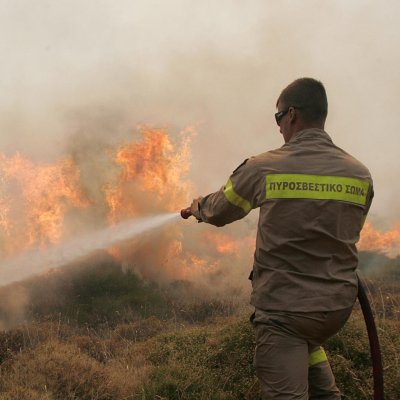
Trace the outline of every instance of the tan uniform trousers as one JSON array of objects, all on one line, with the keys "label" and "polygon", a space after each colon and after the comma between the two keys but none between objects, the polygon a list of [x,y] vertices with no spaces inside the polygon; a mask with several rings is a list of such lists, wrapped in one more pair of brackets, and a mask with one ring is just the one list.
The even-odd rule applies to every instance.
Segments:
[{"label": "tan uniform trousers", "polygon": [[325,353],[321,345],[331,336],[338,332],[343,326],[351,314],[352,308],[336,311],[306,313],[270,312],[256,310],[252,320],[255,329],[256,345],[254,360],[254,364],[260,384],[263,400],[340,400],[341,396]]}]

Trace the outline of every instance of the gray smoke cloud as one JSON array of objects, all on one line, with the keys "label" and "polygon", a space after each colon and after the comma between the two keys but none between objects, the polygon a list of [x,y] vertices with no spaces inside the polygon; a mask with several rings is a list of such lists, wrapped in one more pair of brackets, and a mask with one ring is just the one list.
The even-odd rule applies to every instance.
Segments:
[{"label": "gray smoke cloud", "polygon": [[[83,190],[94,203],[105,202],[100,190],[103,184],[119,173],[112,168],[106,151],[135,138],[138,123],[163,127],[172,135],[189,126],[194,126],[197,134],[192,141],[192,164],[189,177],[198,195],[214,191],[224,184],[234,168],[248,157],[280,146],[283,142],[273,116],[277,97],[285,86],[298,77],[310,76],[321,80],[328,91],[329,111],[326,129],[336,143],[365,163],[373,173],[376,195],[369,219],[378,227],[386,229],[400,219],[400,186],[395,184],[400,165],[398,131],[400,115],[397,109],[400,63],[398,18],[400,6],[396,0],[381,2],[361,0],[284,0],[220,1],[168,0],[37,0],[1,0],[0,5],[0,47],[2,55],[0,89],[0,152],[10,156],[19,151],[37,162],[52,163],[67,155],[72,156],[80,168]],[[157,238],[123,250],[144,265],[138,272],[168,279],[202,254],[206,278],[200,274],[205,286],[218,288],[236,283],[241,286],[251,267],[251,256],[254,246],[247,238],[255,232],[257,212],[243,220],[218,230],[238,240],[241,246],[236,253],[217,253],[208,232],[216,233],[216,228],[191,223],[161,232]],[[67,224],[81,226],[77,231],[98,225],[92,220],[104,221],[107,207],[103,205],[85,214],[70,215]],[[24,286],[17,286],[5,307],[20,321],[30,297]],[[193,258],[175,261],[181,245],[184,256]],[[217,257],[220,264],[212,266]]]},{"label": "gray smoke cloud", "polygon": [[389,225],[400,216],[397,204],[400,188],[395,182],[399,168],[397,127],[400,117],[396,107],[400,81],[399,31],[396,18],[400,7],[396,1],[375,2],[358,0],[304,1],[253,1],[245,3],[230,0],[197,2],[189,0],[154,1],[68,0],[53,1],[3,0],[0,5],[0,46],[2,53],[0,104],[0,151],[9,155],[19,151],[37,160],[50,162],[67,153],[87,151],[88,157],[80,157],[89,169],[95,171],[97,149],[125,141],[137,124],[143,123],[165,127],[173,133],[193,124],[198,133],[193,142],[193,161],[190,176],[199,194],[214,191],[224,184],[232,170],[247,157],[281,145],[282,139],[274,122],[275,102],[282,88],[298,77],[311,76],[321,80],[327,88],[330,109],[326,128],[336,143],[357,157],[370,168],[375,180],[376,195],[370,218],[382,226]]}]

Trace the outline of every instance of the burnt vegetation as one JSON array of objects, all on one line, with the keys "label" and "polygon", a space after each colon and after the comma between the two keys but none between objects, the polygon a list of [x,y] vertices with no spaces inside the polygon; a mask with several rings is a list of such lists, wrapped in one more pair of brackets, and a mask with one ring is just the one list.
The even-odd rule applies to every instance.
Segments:
[{"label": "burnt vegetation", "polygon": [[[0,333],[0,399],[34,400],[38,399],[59,400],[185,399],[215,400],[240,399],[258,399],[258,389],[252,365],[253,332],[247,318],[252,309],[246,307],[248,294],[234,288],[229,295],[218,293],[209,294],[188,281],[178,281],[161,285],[145,281],[133,272],[126,271],[111,257],[102,255],[97,258],[4,288],[0,292],[0,319],[2,326]],[[379,332],[384,364],[386,399],[398,400],[400,391],[400,338],[398,334],[400,326],[400,258],[390,259],[381,254],[363,253],[361,257],[361,268],[366,281]],[[367,334],[361,312],[357,304],[351,318],[343,329],[327,343],[326,348],[340,388],[350,400],[370,399],[372,395],[372,371]]]}]

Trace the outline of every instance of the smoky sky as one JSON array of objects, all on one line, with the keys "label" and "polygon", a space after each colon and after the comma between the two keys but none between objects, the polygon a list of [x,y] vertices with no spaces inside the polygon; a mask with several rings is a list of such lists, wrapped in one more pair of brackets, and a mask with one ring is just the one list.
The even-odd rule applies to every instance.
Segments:
[{"label": "smoky sky", "polygon": [[232,170],[247,157],[281,146],[282,139],[273,117],[277,97],[285,86],[298,77],[310,76],[323,81],[328,94],[329,112],[326,129],[336,144],[352,154],[369,167],[374,179],[376,194],[370,217],[376,224],[389,225],[400,218],[400,209],[397,204],[400,193],[397,177],[399,170],[399,127],[398,97],[400,90],[400,67],[398,15],[400,6],[397,1],[336,0],[260,1],[128,0],[37,0],[0,0],[0,49],[2,55],[0,69],[0,152],[11,155],[18,151],[42,162],[52,162],[71,151],[71,142],[78,146],[82,137],[86,146],[111,145],[128,139],[138,124],[165,127],[172,135],[189,126],[194,126],[197,133],[192,142],[192,163],[190,177],[199,195],[216,190],[225,183]]}]

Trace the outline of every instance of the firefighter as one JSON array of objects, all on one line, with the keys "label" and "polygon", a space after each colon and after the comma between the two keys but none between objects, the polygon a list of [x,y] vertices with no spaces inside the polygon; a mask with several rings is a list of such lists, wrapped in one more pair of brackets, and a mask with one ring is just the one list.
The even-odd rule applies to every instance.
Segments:
[{"label": "firefighter", "polygon": [[338,400],[341,396],[322,345],[330,337],[341,329],[350,315],[357,296],[357,270],[358,258],[356,244],[373,197],[373,186],[370,173],[364,165],[334,144],[324,128],[328,107],[325,89],[322,83],[312,78],[300,78],[288,85],[278,97],[275,118],[285,143],[282,147],[248,159],[237,168],[219,191],[193,200],[189,212],[199,220],[217,226],[222,226],[244,217],[253,209],[260,208],[253,268],[251,275],[252,283],[251,303],[255,309],[251,319],[255,330],[256,345],[254,357],[255,370],[259,381],[263,399],[296,400],[315,399]]}]

